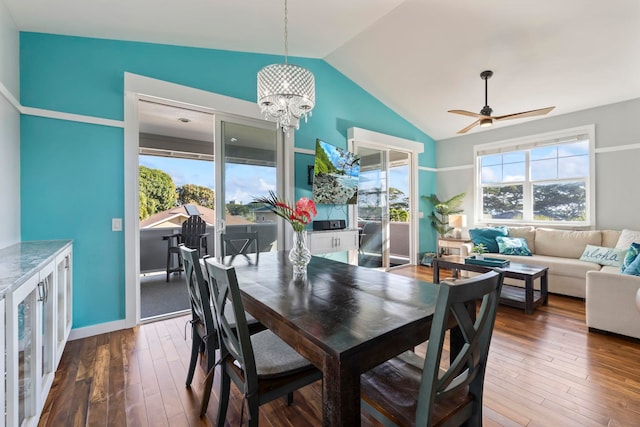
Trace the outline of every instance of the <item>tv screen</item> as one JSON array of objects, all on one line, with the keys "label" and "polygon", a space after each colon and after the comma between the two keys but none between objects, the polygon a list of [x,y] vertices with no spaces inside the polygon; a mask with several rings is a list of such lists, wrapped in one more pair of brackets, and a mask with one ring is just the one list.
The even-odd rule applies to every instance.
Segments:
[{"label": "tv screen", "polygon": [[317,138],[315,153],[314,176],[312,191],[312,198],[316,204],[357,204],[358,183],[360,166],[360,156],[318,139]]}]

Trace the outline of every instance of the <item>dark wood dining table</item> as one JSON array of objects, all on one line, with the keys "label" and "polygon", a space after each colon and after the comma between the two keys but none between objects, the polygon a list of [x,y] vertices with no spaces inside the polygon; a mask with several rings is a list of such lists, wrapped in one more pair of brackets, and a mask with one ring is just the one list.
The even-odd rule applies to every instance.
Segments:
[{"label": "dark wood dining table", "polygon": [[427,341],[439,286],[391,273],[356,266],[320,257],[312,257],[305,278],[295,278],[286,252],[281,251],[261,254],[258,265],[248,265],[241,261],[235,263],[236,270],[245,309],[268,328],[274,332],[323,372],[323,390],[322,418],[323,426],[354,426],[360,424],[360,374],[390,358]]}]

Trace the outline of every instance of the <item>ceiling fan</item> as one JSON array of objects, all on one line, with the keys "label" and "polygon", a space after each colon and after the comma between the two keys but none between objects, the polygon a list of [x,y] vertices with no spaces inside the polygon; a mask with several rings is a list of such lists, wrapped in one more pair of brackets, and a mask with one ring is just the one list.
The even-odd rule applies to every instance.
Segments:
[{"label": "ceiling fan", "polygon": [[528,111],[499,116],[491,116],[493,110],[489,107],[487,97],[487,80],[492,77],[493,72],[489,70],[481,72],[480,76],[485,82],[485,104],[479,114],[464,110],[450,110],[447,112],[478,118],[473,123],[457,132],[459,134],[465,133],[474,127],[478,125],[481,127],[487,127],[492,125],[494,120],[496,121],[521,118],[547,114],[556,107],[550,107]]}]

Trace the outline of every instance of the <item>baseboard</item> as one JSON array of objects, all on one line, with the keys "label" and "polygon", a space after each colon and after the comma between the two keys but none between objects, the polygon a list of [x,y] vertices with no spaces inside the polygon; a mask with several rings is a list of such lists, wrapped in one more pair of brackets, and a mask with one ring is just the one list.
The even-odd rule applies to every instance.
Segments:
[{"label": "baseboard", "polygon": [[127,327],[126,320],[122,319],[122,320],[113,321],[85,327],[72,329],[69,335],[69,341],[80,339],[92,336],[111,332],[128,328]]}]

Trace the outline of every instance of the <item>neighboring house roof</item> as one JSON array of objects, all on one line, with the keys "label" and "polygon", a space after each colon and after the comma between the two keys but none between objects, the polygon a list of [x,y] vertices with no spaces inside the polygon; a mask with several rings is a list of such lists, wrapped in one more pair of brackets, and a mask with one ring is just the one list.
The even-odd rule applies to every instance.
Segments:
[{"label": "neighboring house roof", "polygon": [[[188,219],[189,215],[186,211],[185,206],[181,205],[155,214],[141,221],[140,222],[140,228],[152,228],[164,223],[175,223],[178,228],[182,223]],[[196,204],[188,204],[196,207],[202,218],[208,225],[213,226],[215,223],[215,210]],[[234,225],[249,224],[254,223],[241,216],[226,215],[225,222],[229,225]]]}]

